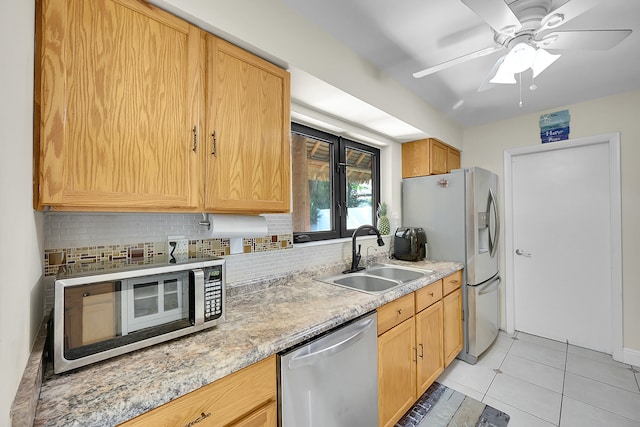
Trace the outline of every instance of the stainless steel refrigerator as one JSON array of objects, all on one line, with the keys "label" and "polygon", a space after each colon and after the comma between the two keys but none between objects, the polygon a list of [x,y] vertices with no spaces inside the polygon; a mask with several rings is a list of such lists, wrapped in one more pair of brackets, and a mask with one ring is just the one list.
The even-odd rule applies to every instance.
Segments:
[{"label": "stainless steel refrigerator", "polygon": [[404,179],[402,185],[402,225],[421,227],[426,230],[428,259],[463,262],[464,266],[463,279],[463,321],[464,347],[458,358],[472,364],[476,363],[477,359],[493,342],[497,336],[499,325],[499,297],[498,288],[500,283],[498,259],[499,223],[497,204],[498,176],[489,171],[476,167],[467,169],[459,169],[447,174]]}]

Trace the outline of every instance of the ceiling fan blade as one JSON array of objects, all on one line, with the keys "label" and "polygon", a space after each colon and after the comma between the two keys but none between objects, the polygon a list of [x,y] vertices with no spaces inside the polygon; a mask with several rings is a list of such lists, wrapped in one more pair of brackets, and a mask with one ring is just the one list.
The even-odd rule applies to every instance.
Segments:
[{"label": "ceiling fan blade", "polygon": [[583,30],[581,31],[562,31],[550,33],[540,40],[535,41],[537,46],[549,49],[570,49],[593,50],[606,50],[615,46],[631,34],[633,30]]},{"label": "ceiling fan blade", "polygon": [[560,58],[561,54],[554,55],[549,53],[540,47],[539,49],[537,49],[535,58],[531,68],[533,72],[533,78],[535,78],[543,71],[552,64],[558,59]]},{"label": "ceiling fan blade", "polygon": [[488,55],[492,53],[502,49],[501,45],[500,47],[491,47],[467,54],[459,57],[425,69],[417,72],[413,73],[413,78],[420,78],[434,73],[455,65],[465,62],[469,60]]},{"label": "ceiling fan blade", "polygon": [[523,26],[509,7],[503,0],[461,0],[467,7],[473,11],[498,33],[512,34]]},{"label": "ceiling fan blade", "polygon": [[596,6],[599,2],[599,0],[566,0],[562,5],[553,10],[543,18],[540,24],[540,28],[535,32],[538,33],[562,25]]},{"label": "ceiling fan blade", "polygon": [[507,55],[504,55],[498,59],[480,86],[477,91],[482,92],[493,88],[496,84],[489,82],[495,75],[499,67],[503,62]]}]

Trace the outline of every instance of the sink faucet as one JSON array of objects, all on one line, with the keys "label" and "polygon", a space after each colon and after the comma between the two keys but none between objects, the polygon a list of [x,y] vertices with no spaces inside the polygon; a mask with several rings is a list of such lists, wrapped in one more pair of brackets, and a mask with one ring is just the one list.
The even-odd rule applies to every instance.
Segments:
[{"label": "sink faucet", "polygon": [[378,246],[384,246],[384,242],[378,229],[371,225],[362,225],[355,230],[352,236],[352,261],[351,268],[342,272],[346,274],[363,270],[365,267],[359,267],[359,262],[361,258],[361,245],[358,245],[358,249],[356,253],[356,238],[358,235],[358,233],[364,230],[370,230],[375,232],[377,236],[377,242]]}]

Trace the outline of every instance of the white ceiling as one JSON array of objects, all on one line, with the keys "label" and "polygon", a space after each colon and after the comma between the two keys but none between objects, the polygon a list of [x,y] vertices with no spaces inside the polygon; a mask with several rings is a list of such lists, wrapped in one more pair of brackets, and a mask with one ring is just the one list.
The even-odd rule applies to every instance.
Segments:
[{"label": "white ceiling", "polygon": [[[594,7],[555,30],[593,30],[632,29],[633,33],[612,49],[604,51],[577,50],[549,51],[553,53],[562,53],[562,57],[536,78],[537,89],[530,92],[531,72],[523,72],[521,91],[519,85],[498,85],[483,93],[477,90],[497,60],[505,54],[506,50],[471,60],[420,79],[411,76],[414,72],[496,44],[493,40],[493,29],[459,0],[282,0],[291,8],[326,31],[368,61],[464,127],[478,125],[622,92],[640,89],[640,0],[602,0]],[[408,140],[420,133],[378,110],[379,120],[389,120],[381,131],[374,127],[370,109],[362,116],[355,113],[356,109],[338,110],[340,91],[315,91],[313,79],[300,70],[294,70],[291,80],[305,83],[292,86],[292,97],[311,108],[389,136],[392,140]],[[567,0],[552,0],[552,11]],[[331,93],[332,99],[322,98],[323,93]],[[400,126],[394,132],[387,131],[394,125]],[[505,0],[513,6],[513,0]],[[585,0],[569,0],[577,3]],[[520,95],[523,103],[519,108]]]}]

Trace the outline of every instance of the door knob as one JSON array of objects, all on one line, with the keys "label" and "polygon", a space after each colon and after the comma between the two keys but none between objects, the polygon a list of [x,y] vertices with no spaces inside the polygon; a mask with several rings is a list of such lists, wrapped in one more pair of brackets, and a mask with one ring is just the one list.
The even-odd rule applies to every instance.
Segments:
[{"label": "door knob", "polygon": [[518,255],[527,257],[531,257],[531,254],[523,251],[520,249],[516,249],[515,253]]}]

